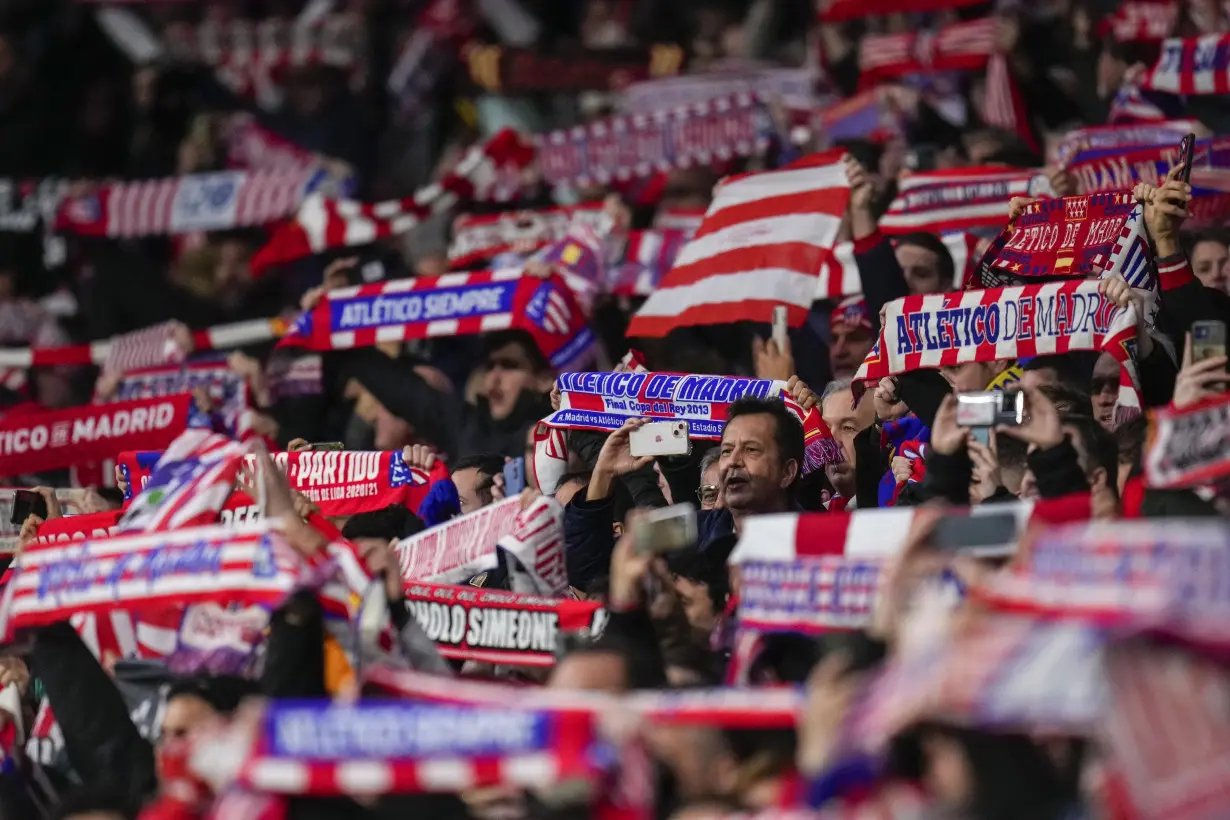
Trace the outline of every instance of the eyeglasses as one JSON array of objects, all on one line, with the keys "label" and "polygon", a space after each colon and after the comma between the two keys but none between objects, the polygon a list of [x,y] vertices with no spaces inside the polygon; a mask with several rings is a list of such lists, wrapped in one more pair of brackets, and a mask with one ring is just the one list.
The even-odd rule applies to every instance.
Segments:
[{"label": "eyeglasses", "polygon": [[702,504],[716,502],[719,494],[719,488],[717,485],[708,484],[699,486],[696,492],[698,498]]}]

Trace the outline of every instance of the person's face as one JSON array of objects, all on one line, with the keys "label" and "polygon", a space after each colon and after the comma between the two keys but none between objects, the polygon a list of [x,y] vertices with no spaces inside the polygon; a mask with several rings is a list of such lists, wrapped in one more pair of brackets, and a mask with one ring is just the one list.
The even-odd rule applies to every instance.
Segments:
[{"label": "person's face", "polygon": [[1191,263],[1195,276],[1207,287],[1222,291],[1227,291],[1228,279],[1230,279],[1230,251],[1225,244],[1218,241],[1206,240],[1196,244],[1191,253]]},{"label": "person's face", "polygon": [[853,405],[853,392],[847,389],[833,393],[824,400],[821,407],[822,418],[843,450],[845,461],[841,463],[826,465],[825,472],[830,482],[839,493],[849,496],[853,487],[855,463],[854,439],[861,430],[857,412]]},{"label": "person's face", "polygon": [[842,322],[832,325],[832,342],[829,348],[830,367],[834,379],[852,378],[872,348],[874,341],[871,331],[864,327]]},{"label": "person's face", "polygon": [[929,792],[941,803],[951,806],[964,805],[973,793],[973,774],[964,750],[956,740],[937,733],[927,733],[921,741],[925,762],[924,780]]},{"label": "person's face", "polygon": [[968,392],[981,392],[986,390],[994,376],[994,371],[990,365],[980,362],[971,362],[960,365],[940,367],[940,372],[955,393]]},{"label": "person's face", "polygon": [[934,252],[915,245],[899,245],[894,251],[904,274],[910,294],[941,293],[947,291],[951,283],[941,281],[939,270],[939,257]]},{"label": "person's face", "polygon": [[225,287],[234,287],[238,285],[245,285],[251,281],[249,264],[250,258],[250,252],[247,246],[241,242],[227,241],[219,245],[219,260],[216,272],[216,280],[219,285]]},{"label": "person's face", "polygon": [[1118,397],[1120,374],[1120,365],[1110,354],[1103,354],[1096,363],[1091,379],[1090,391],[1095,419],[1107,430],[1113,430],[1114,410]]},{"label": "person's face", "polygon": [[784,492],[792,482],[800,466],[792,460],[784,465],[775,437],[775,418],[767,413],[756,413],[737,417],[726,424],[723,433],[719,462],[722,496],[727,507],[732,510],[742,512],[765,511],[784,506]]},{"label": "person's face", "polygon": [[717,615],[706,584],[693,581],[686,578],[675,578],[674,587],[688,623],[696,636],[709,636],[717,624]]},{"label": "person's face", "polygon": [[1043,369],[1025,371],[1022,375],[1021,381],[1023,389],[1028,390],[1035,389],[1044,385],[1057,385],[1059,382],[1058,372],[1051,368],[1041,368]]},{"label": "person's face", "polygon": [[572,691],[593,691],[617,694],[624,692],[628,686],[625,664],[620,656],[613,652],[586,652],[579,654],[569,655],[560,660],[554,668],[547,684],[548,688]]},{"label": "person's face", "polygon": [[374,409],[373,425],[374,445],[377,449],[384,451],[398,450],[411,443],[413,436],[413,429],[410,424],[403,419],[377,404]]},{"label": "person's face", "polygon": [[1121,87],[1123,78],[1127,69],[1127,64],[1112,55],[1109,48],[1104,47],[1100,55],[1097,70],[1097,94],[1100,99],[1109,99]]},{"label": "person's face", "polygon": [[719,509],[725,507],[721,495],[721,476],[720,461],[714,461],[702,474],[699,495],[702,509],[706,510]]},{"label": "person's face", "polygon": [[[203,699],[194,695],[184,694],[171,699],[166,705],[160,729],[159,741],[159,749],[162,754],[177,752],[201,734],[218,728],[223,722],[223,718]],[[158,766],[161,774],[163,762],[160,755]]]},{"label": "person's face", "polygon": [[475,511],[491,503],[491,477],[483,473],[477,468],[465,468],[454,472],[451,477],[458,491],[461,513],[467,514]]},{"label": "person's face", "polygon": [[484,391],[488,400],[492,417],[497,420],[505,419],[511,414],[522,391],[536,389],[537,381],[533,366],[524,349],[519,344],[508,344],[496,350],[488,357],[484,379]]}]

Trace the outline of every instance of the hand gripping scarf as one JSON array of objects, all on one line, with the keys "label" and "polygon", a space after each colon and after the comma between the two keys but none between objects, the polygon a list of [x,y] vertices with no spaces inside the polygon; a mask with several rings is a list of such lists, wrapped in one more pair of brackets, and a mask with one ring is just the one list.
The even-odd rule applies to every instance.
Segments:
[{"label": "hand gripping scarf", "polygon": [[501,707],[459,706],[384,700],[362,701],[348,705],[325,701],[272,701],[266,706],[261,733],[240,771],[239,784],[264,792],[320,796],[452,792],[495,786],[542,789],[577,780],[591,785],[601,773],[596,765],[602,745],[594,714],[582,711],[534,711]]},{"label": "hand gripping scarf", "polygon": [[[285,471],[291,489],[302,493],[321,509],[323,515],[331,517],[347,516],[380,509],[392,504],[401,504],[415,510],[426,495],[433,477],[447,477],[442,464],[431,476],[405,463],[401,451],[319,451],[321,452],[271,453],[275,466]],[[146,486],[152,466],[162,454],[157,452],[126,452],[119,455],[118,464],[127,484],[126,497],[130,498]],[[256,463],[250,455],[246,462],[250,468]]]},{"label": "hand gripping scarf", "polygon": [[1150,427],[1144,461],[1145,477],[1149,487],[1160,489],[1193,488],[1230,478],[1230,397],[1219,396],[1196,405],[1180,409],[1172,407],[1160,408],[1150,412]]},{"label": "hand gripping scarf", "polygon": [[1135,385],[1136,307],[1117,307],[1100,295],[1097,281],[1068,281],[952,293],[912,296],[897,300],[887,305],[885,323],[878,342],[859,369],[854,381],[859,384],[917,369],[1063,353],[1079,350],[1099,350],[1111,354],[1122,366],[1120,404],[1139,406]]},{"label": "hand gripping scarf", "polygon": [[401,341],[442,336],[468,335],[513,328],[529,331],[554,368],[563,368],[584,355],[593,343],[593,335],[572,292],[555,276],[543,281],[515,269],[469,273],[457,273],[434,277],[415,277],[329,291],[312,310],[304,312],[279,345],[319,351],[340,350],[370,346],[382,341]]},{"label": "hand gripping scarf", "polygon": [[1096,626],[1124,635],[1160,634],[1225,655],[1230,649],[1230,565],[1223,559],[1230,546],[1230,527],[1216,520],[1149,520],[1097,522],[1045,530],[1031,546],[1025,562],[993,577],[977,595],[998,609],[1042,617],[1056,617]]},{"label": "hand gripping scarf", "polygon": [[101,461],[128,449],[149,449],[165,447],[197,416],[188,395],[151,399],[142,399],[105,405],[93,405],[41,412],[0,419],[0,475],[18,475],[68,467],[81,462]]},{"label": "hand gripping scarf", "polygon": [[780,397],[804,427],[806,451],[804,468],[807,472],[840,459],[840,451],[815,410],[804,413],[785,390],[785,382],[737,377],[638,372],[580,372],[561,374],[557,382],[561,396],[560,409],[543,420],[545,425],[556,428],[610,432],[619,428],[629,418],[649,418],[653,420],[683,420],[688,422],[690,438],[720,441],[729,406],[742,397]]},{"label": "hand gripping scarf", "polygon": [[406,585],[406,603],[428,637],[435,642],[441,655],[447,658],[520,666],[552,666],[562,648],[559,633],[595,634],[606,619],[600,603],[566,598],[551,598],[464,586],[453,586],[411,582]]}]

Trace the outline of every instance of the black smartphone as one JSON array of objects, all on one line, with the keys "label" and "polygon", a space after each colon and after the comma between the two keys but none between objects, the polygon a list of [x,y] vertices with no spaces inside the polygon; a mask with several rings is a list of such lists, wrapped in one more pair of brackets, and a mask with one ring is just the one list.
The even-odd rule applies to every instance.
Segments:
[{"label": "black smartphone", "polygon": [[1180,177],[1184,183],[1190,184],[1194,150],[1195,135],[1192,132],[1182,138],[1179,163],[1182,168],[1181,176]]},{"label": "black smartphone", "polygon": [[1008,511],[961,515],[947,515],[938,522],[932,536],[932,544],[938,550],[946,552],[958,552],[976,557],[1006,557],[1016,552],[1018,532],[1016,515]]},{"label": "black smartphone", "polygon": [[45,520],[47,516],[47,505],[46,500],[40,493],[29,490],[15,490],[10,524],[21,526],[31,514],[36,515]]}]

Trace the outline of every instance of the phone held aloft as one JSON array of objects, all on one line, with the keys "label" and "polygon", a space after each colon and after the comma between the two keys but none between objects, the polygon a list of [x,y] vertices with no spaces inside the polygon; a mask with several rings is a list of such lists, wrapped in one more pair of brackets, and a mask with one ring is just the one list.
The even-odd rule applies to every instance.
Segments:
[{"label": "phone held aloft", "polygon": [[658,554],[677,551],[693,547],[697,542],[697,531],[696,510],[691,503],[683,503],[648,511],[635,521],[634,530],[635,541],[638,551]]},{"label": "phone held aloft", "polygon": [[1191,327],[1191,362],[1195,363],[1209,359],[1226,355],[1226,324],[1220,321],[1213,320],[1194,322]]},{"label": "phone held aloft", "polygon": [[974,428],[992,428],[1000,425],[1017,426],[1024,421],[1024,393],[1020,391],[1007,392],[999,391],[983,391],[957,394],[957,404],[956,421],[959,426]]},{"label": "phone held aloft", "polygon": [[648,423],[632,431],[629,435],[629,452],[634,458],[687,455],[691,452],[691,441],[689,437],[689,426],[687,421],[661,421]]}]

